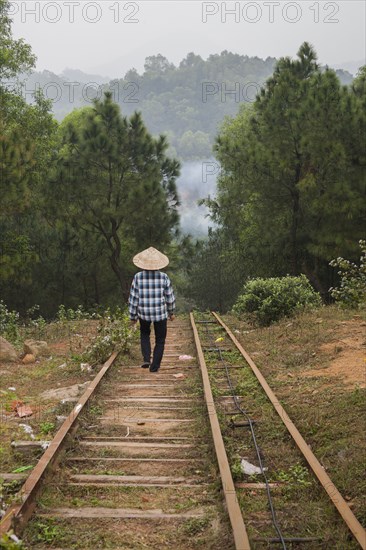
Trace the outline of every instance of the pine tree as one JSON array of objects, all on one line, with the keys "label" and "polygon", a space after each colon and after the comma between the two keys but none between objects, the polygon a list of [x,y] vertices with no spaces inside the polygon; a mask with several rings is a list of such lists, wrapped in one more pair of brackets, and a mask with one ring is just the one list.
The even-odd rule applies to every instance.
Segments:
[{"label": "pine tree", "polygon": [[365,163],[361,153],[362,133],[364,125],[359,104],[364,98],[361,82],[357,84],[357,91],[363,99],[356,99],[356,93],[341,85],[333,70],[320,71],[314,50],[305,42],[298,51],[298,59],[283,58],[279,61],[272,77],[268,80],[250,109],[242,109],[237,118],[226,122],[216,144],[217,154],[223,168],[219,183],[218,201],[213,211],[219,221],[238,238],[241,248],[247,251],[249,264],[255,253],[257,260],[256,275],[273,275],[306,273],[316,287],[325,295],[328,287],[329,260],[339,255],[348,255],[362,236],[362,210],[365,176]]},{"label": "pine tree", "polygon": [[168,145],[163,135],[155,139],[148,133],[139,113],[135,112],[129,119],[121,115],[118,105],[113,102],[111,93],[106,92],[103,100],[95,100],[93,109],[85,110],[85,115],[76,125],[71,121],[66,128],[56,176],[51,189],[54,198],[62,204],[66,218],[102,237],[109,252],[110,265],[118,280],[124,296],[128,289],[127,272],[123,260],[128,261],[133,253],[147,246],[166,246],[170,241],[172,233],[178,222],[177,206],[178,202],[175,180],[179,173],[179,162],[164,155]]}]

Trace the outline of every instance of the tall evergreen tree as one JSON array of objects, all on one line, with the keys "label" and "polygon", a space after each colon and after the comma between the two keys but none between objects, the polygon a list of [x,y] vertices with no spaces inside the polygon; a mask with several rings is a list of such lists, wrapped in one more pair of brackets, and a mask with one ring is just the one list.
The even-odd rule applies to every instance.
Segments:
[{"label": "tall evergreen tree", "polygon": [[28,71],[34,67],[36,58],[32,53],[30,45],[26,44],[23,39],[15,40],[12,35],[11,22],[9,15],[10,2],[7,0],[0,0],[0,81],[2,87],[6,80],[16,77],[19,73]]},{"label": "tall evergreen tree", "polygon": [[236,235],[242,248],[248,251],[248,257],[253,259],[253,247],[257,258],[256,275],[272,275],[305,272],[317,288],[325,294],[328,285],[326,268],[330,259],[339,255],[348,255],[362,235],[362,216],[365,175],[365,164],[360,148],[364,129],[354,92],[341,86],[333,70],[319,71],[314,50],[305,42],[298,51],[298,59],[283,58],[278,63],[273,75],[262,89],[251,109],[242,109],[237,118],[227,121],[217,141],[216,150],[223,169],[219,182],[218,201],[210,204],[214,216]]},{"label": "tall evergreen tree", "polygon": [[139,249],[150,245],[164,247],[169,243],[178,222],[177,206],[178,202],[175,180],[179,173],[179,162],[164,155],[168,145],[164,136],[154,139],[147,131],[140,115],[137,111],[128,119],[120,113],[119,106],[112,101],[112,94],[107,92],[103,100],[95,100],[93,109],[88,109],[78,125],[70,121],[66,128],[56,176],[50,190],[54,197],[64,210],[66,217],[75,224],[93,232],[103,239],[109,253],[109,260],[124,296],[128,289],[127,272],[123,261]]},{"label": "tall evergreen tree", "polygon": [[34,266],[38,260],[37,241],[41,224],[40,209],[42,201],[42,192],[41,187],[45,181],[54,152],[57,123],[50,113],[50,104],[39,92],[34,99],[34,104],[29,105],[19,93],[19,89],[15,84],[19,74],[29,71],[35,65],[35,57],[23,39],[15,40],[12,35],[11,22],[8,13],[10,5],[7,0],[0,0],[0,197],[0,292],[14,308],[23,308],[24,301],[33,299],[29,291],[32,283]]}]

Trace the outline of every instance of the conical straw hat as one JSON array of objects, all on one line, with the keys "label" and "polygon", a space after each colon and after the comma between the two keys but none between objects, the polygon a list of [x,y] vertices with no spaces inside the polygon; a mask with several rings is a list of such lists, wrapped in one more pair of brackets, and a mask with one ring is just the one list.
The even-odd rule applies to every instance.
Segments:
[{"label": "conical straw hat", "polygon": [[163,254],[153,247],[148,247],[150,248],[146,249],[134,256],[133,263],[138,267],[142,269],[149,270],[157,270],[161,269],[165,267],[169,264],[169,260],[167,256]]}]

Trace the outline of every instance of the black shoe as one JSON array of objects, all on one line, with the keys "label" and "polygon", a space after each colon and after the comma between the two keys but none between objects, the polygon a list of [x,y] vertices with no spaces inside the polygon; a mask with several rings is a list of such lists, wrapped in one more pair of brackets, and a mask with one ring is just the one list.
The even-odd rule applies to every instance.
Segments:
[{"label": "black shoe", "polygon": [[149,370],[151,371],[149,372],[153,372],[155,373],[159,371],[159,367],[155,368],[157,367],[154,367],[150,366]]},{"label": "black shoe", "polygon": [[144,362],[141,366],[141,368],[148,368],[150,367],[150,363],[148,362]]}]

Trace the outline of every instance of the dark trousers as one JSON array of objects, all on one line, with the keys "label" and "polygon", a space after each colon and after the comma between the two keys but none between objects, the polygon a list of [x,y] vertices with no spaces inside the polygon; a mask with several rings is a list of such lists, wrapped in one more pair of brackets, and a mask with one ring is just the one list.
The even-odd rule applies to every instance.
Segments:
[{"label": "dark trousers", "polygon": [[[154,321],[155,344],[153,352],[153,356],[151,364],[151,369],[158,369],[160,366],[164,351],[165,341],[167,333],[167,319],[160,321]],[[140,325],[140,331],[141,349],[144,362],[150,363],[151,357],[151,350],[150,335],[151,321],[139,319]]]}]

